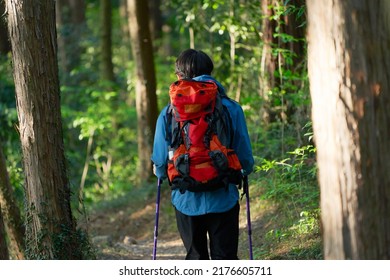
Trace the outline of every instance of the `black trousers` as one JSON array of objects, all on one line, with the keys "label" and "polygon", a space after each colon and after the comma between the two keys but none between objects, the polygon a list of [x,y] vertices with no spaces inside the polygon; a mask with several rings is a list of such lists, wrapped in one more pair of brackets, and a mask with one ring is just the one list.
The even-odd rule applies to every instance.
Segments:
[{"label": "black trousers", "polygon": [[[240,206],[238,202],[231,210],[223,213],[213,213],[197,216],[188,216],[176,210],[176,216],[177,226],[182,240],[187,252],[186,260],[206,260],[210,259],[217,260],[237,260],[239,228],[239,214]],[[209,238],[210,255],[208,251],[208,240]]]}]

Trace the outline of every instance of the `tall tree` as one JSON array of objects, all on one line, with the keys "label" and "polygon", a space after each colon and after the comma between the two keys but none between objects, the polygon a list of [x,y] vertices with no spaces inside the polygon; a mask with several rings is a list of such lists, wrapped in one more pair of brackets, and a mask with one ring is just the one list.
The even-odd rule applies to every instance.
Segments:
[{"label": "tall tree", "polygon": [[[284,87],[284,72],[291,72],[295,73],[301,67],[302,61],[305,61],[305,44],[304,40],[305,32],[305,23],[306,19],[305,15],[302,11],[304,6],[304,0],[293,0],[289,1],[277,0],[261,0],[262,20],[262,36],[263,42],[262,59],[260,71],[260,78],[263,89],[261,92],[262,98],[264,99],[263,118],[266,123],[274,121],[278,114],[284,120],[285,111],[296,109],[287,107],[289,102],[283,100],[282,108],[286,108],[280,112],[275,112],[272,106],[272,102],[268,96],[270,91]],[[294,114],[289,111],[289,115]],[[295,82],[300,83],[301,81]]]},{"label": "tall tree", "polygon": [[70,187],[66,171],[60,105],[60,96],[57,59],[57,41],[55,21],[55,0],[44,0],[36,2],[7,0],[6,5],[8,13],[8,27],[12,45],[14,74],[20,137],[22,149],[25,178],[26,208],[26,257],[30,259],[74,259],[81,258],[80,244],[76,228],[76,222],[72,214],[70,204]]},{"label": "tall tree", "polygon": [[84,0],[56,0],[56,17],[58,33],[58,53],[60,69],[61,69],[63,73],[68,73],[79,65],[83,49],[79,42],[86,29],[85,15],[86,7]]},{"label": "tall tree", "polygon": [[266,123],[270,123],[271,113],[271,106],[268,94],[270,90],[274,89],[275,83],[275,72],[277,68],[277,60],[272,51],[273,47],[277,44],[277,40],[274,35],[277,24],[274,14],[273,8],[275,0],[261,0],[262,22],[262,40],[263,44],[262,57],[260,71],[260,77],[263,90],[260,92],[263,99],[264,103],[262,110],[262,115],[263,119]]},{"label": "tall tree", "polygon": [[111,16],[112,11],[111,0],[100,0],[101,28],[100,42],[101,46],[101,76],[103,80],[114,81],[114,73],[112,59],[112,14]]},{"label": "tall tree", "polygon": [[162,14],[160,6],[161,6],[161,0],[148,0],[149,12],[150,17],[149,18],[149,24],[151,36],[154,43],[162,37],[162,29],[163,21]]},{"label": "tall tree", "polygon": [[[120,24],[122,40],[123,43],[126,44],[130,45],[130,36],[128,20],[128,15],[127,0],[120,0],[119,5]],[[129,55],[131,55],[131,49],[129,52]]]},{"label": "tall tree", "polygon": [[8,239],[9,239],[9,245],[11,253],[15,259],[24,259],[24,236],[25,232],[19,208],[14,197],[14,193],[9,179],[8,172],[6,166],[6,162],[5,157],[3,153],[3,148],[0,141],[0,211],[3,215],[3,219],[6,226]]},{"label": "tall tree", "polygon": [[384,0],[373,1],[367,0],[343,0],[325,1],[307,0],[308,18],[308,47],[310,88],[312,100],[312,113],[314,134],[317,147],[319,172],[319,181],[321,189],[321,208],[323,229],[324,255],[325,259],[390,259],[390,171],[390,109],[390,55],[389,51],[390,41],[390,1]]},{"label": "tall tree", "polygon": [[156,82],[152,41],[149,28],[148,1],[138,0],[128,0],[129,24],[131,39],[132,52],[136,63],[136,106],[137,110],[138,138],[138,146],[139,164],[138,175],[141,180],[146,180],[152,175],[152,171],[150,157],[152,150],[153,137],[155,130],[155,125],[158,115],[156,89]]}]

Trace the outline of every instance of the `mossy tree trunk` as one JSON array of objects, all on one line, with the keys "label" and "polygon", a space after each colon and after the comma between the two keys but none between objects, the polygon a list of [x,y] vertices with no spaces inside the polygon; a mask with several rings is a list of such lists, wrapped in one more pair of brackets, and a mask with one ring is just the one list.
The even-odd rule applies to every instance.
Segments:
[{"label": "mossy tree trunk", "polygon": [[8,27],[11,41],[20,138],[22,149],[25,178],[26,214],[26,258],[31,259],[77,259],[81,258],[80,244],[76,228],[76,222],[72,214],[70,204],[70,187],[66,172],[60,104],[60,96],[57,57],[57,43],[55,15],[55,1],[51,0],[33,1],[24,1],[6,0],[8,15]]}]

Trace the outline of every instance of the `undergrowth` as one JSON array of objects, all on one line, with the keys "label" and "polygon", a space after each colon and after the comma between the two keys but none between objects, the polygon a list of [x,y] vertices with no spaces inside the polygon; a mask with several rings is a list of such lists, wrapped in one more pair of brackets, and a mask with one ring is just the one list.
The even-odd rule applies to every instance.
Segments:
[{"label": "undergrowth", "polygon": [[253,195],[257,197],[253,204],[262,204],[260,215],[263,236],[257,236],[254,251],[254,255],[256,259],[285,259],[289,260],[294,259],[322,259],[322,249],[320,229],[319,187],[317,183],[316,176],[317,169],[314,158],[315,148],[310,145],[296,149],[288,154],[292,156],[279,161],[275,160],[270,161],[266,159],[261,159],[254,175],[253,190]]}]

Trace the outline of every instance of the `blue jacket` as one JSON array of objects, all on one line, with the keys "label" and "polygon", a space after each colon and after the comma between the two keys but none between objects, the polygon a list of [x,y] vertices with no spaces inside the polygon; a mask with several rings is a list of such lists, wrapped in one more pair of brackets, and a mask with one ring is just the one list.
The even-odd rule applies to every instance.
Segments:
[{"label": "blue jacket", "polygon": [[[220,213],[228,211],[235,206],[239,199],[239,193],[237,187],[231,184],[227,190],[223,188],[210,192],[193,192],[187,191],[183,194],[178,190],[172,190],[171,201],[175,208],[184,214],[191,216],[195,216],[210,213]],[[240,105],[236,102],[227,98],[222,98],[222,103],[227,107],[231,117],[234,134],[232,147],[236,152],[245,174],[252,173],[254,162],[251,145],[243,111]],[[166,106],[161,112],[157,120],[152,157],[151,158],[156,168],[156,176],[161,179],[167,179],[167,173],[168,148],[169,144],[166,140],[166,113],[168,106]],[[193,79],[199,81],[214,81],[218,86],[220,93],[225,94],[225,91],[221,84],[212,77],[207,75],[203,75]]]}]

